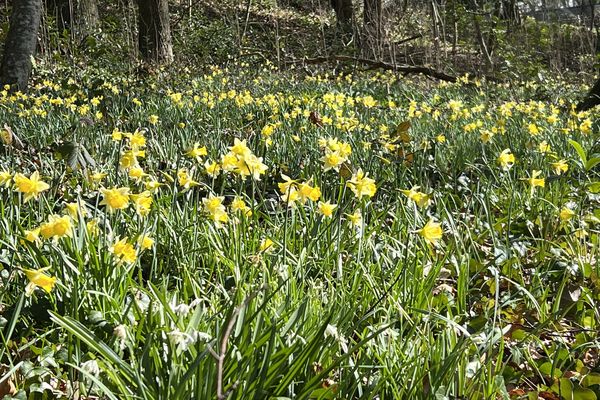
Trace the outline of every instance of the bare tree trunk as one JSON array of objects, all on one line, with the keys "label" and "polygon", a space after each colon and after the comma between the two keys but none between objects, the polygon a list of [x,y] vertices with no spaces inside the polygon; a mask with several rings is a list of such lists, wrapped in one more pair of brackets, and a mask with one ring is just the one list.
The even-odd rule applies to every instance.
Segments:
[{"label": "bare tree trunk", "polygon": [[66,30],[70,32],[70,35],[73,42],[79,42],[83,39],[91,34],[98,28],[100,21],[98,9],[97,0],[46,0],[46,8],[47,12],[53,14],[56,19],[57,29],[60,34]]},{"label": "bare tree trunk", "polygon": [[478,43],[479,43],[482,55],[483,55],[487,70],[493,69],[493,62],[489,53],[485,39],[482,32],[480,24],[478,15],[473,15],[473,21]]},{"label": "bare tree trunk", "polygon": [[337,23],[342,26],[347,27],[351,26],[353,18],[353,9],[352,0],[331,0],[331,5],[336,15]]},{"label": "bare tree trunk", "polygon": [[139,11],[138,32],[139,50],[142,57],[145,61],[152,63],[170,63],[174,60],[172,44],[169,17],[168,0],[138,0]]},{"label": "bare tree trunk", "polygon": [[383,33],[382,30],[383,26],[382,13],[382,0],[364,0],[363,25],[364,32],[363,39],[363,50],[368,58],[371,56],[378,60],[381,56],[381,45]]},{"label": "bare tree trunk", "polygon": [[488,71],[493,69],[493,63],[483,32],[481,28],[480,19],[481,18],[480,11],[480,7],[477,2],[477,0],[470,0],[470,6],[472,14],[473,22],[474,30],[475,28],[476,39],[480,47],[481,53],[484,58],[486,69]]},{"label": "bare tree trunk", "polygon": [[456,65],[456,61],[458,42],[458,18],[456,6],[456,0],[452,0],[452,52],[453,64]]},{"label": "bare tree trunk", "polygon": [[32,64],[31,59],[35,53],[37,41],[37,35],[41,20],[42,0],[14,0],[8,33],[5,41],[3,58],[0,68],[0,84],[3,86],[8,84],[15,90],[25,91],[32,69]]}]

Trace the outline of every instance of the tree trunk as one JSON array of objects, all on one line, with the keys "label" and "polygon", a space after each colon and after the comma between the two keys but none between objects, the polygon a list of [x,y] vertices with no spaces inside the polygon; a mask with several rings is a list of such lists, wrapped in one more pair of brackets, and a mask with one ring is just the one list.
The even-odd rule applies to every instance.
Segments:
[{"label": "tree trunk", "polygon": [[600,30],[596,22],[595,3],[597,2],[594,0],[589,0],[590,16],[590,32],[592,44],[592,50],[596,55],[597,58],[600,53]]},{"label": "tree trunk", "polygon": [[353,11],[352,0],[331,0],[331,5],[336,15],[337,23],[340,25],[347,27],[351,25],[353,17]]},{"label": "tree trunk", "polygon": [[487,46],[485,38],[483,34],[479,20],[480,16],[473,13],[473,23],[475,30],[477,40],[479,44],[481,53],[484,58],[485,63],[487,72],[493,70],[493,61]]},{"label": "tree trunk", "polygon": [[90,35],[99,26],[99,14],[96,0],[75,0],[75,12],[76,34],[80,37],[84,37]]},{"label": "tree trunk", "polygon": [[372,56],[376,59],[380,58],[381,54],[381,43],[383,34],[382,29],[382,0],[364,0],[363,25],[364,23],[363,50],[367,57]]},{"label": "tree trunk", "polygon": [[31,59],[35,54],[38,30],[40,25],[42,5],[42,0],[14,0],[8,33],[5,41],[3,58],[0,68],[0,84],[3,86],[8,84],[15,90],[25,91],[32,69],[32,64]]},{"label": "tree trunk", "polygon": [[173,53],[169,17],[168,0],[138,0],[139,12],[138,32],[139,48],[140,53],[144,61],[152,63],[169,63],[173,61]]}]

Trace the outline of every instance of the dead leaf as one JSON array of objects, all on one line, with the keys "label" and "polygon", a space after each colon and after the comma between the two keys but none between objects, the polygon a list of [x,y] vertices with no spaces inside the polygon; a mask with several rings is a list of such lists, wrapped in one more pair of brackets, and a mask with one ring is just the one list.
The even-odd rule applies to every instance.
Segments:
[{"label": "dead leaf", "polygon": [[538,397],[545,400],[560,400],[560,398],[555,394],[547,391],[543,391],[538,393]]},{"label": "dead leaf", "polygon": [[10,396],[15,395],[17,391],[13,381],[14,381],[14,374],[5,379],[4,374],[9,371],[9,366],[4,364],[0,366],[0,375],[3,380],[0,384],[0,399],[1,399],[8,395]]},{"label": "dead leaf", "polygon": [[339,173],[342,178],[347,180],[351,178],[353,174],[352,168],[348,162],[345,162],[341,164],[340,168]]},{"label": "dead leaf", "polygon": [[526,394],[525,390],[518,388],[517,388],[509,391],[509,396],[512,397],[518,397],[523,396]]},{"label": "dead leaf", "polygon": [[14,147],[15,149],[22,150],[24,147],[23,143],[20,139],[8,125],[4,123],[4,127],[0,133],[1,139],[4,144],[10,146]]},{"label": "dead leaf", "polygon": [[323,127],[323,123],[321,118],[318,112],[312,111],[311,110],[309,117],[310,122],[318,126],[319,127]]}]

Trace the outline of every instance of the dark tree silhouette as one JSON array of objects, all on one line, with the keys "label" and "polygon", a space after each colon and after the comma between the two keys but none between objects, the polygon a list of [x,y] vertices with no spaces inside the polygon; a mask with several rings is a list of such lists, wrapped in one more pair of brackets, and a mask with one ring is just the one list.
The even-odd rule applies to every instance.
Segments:
[{"label": "dark tree silhouette", "polygon": [[10,21],[10,25],[4,47],[4,53],[0,70],[0,83],[2,86],[7,85],[11,85],[12,89],[22,91],[26,90],[28,81],[32,70],[32,63],[31,59],[35,53],[37,41],[37,35],[41,18],[42,0],[14,0],[12,5],[13,7]]},{"label": "dark tree silhouette", "polygon": [[598,79],[592,88],[581,102],[577,104],[576,109],[578,111],[585,111],[590,109],[594,107],[600,103],[600,79]]},{"label": "dark tree silhouette", "polygon": [[353,9],[352,0],[331,0],[331,5],[335,13],[338,24],[345,26],[350,26],[353,18]]}]

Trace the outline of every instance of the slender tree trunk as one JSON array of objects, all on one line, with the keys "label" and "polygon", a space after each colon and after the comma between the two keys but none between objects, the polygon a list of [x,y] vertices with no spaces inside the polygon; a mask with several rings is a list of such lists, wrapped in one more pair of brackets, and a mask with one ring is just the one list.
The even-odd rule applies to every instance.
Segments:
[{"label": "slender tree trunk", "polygon": [[488,71],[493,69],[493,62],[487,46],[486,41],[483,35],[480,24],[479,20],[479,16],[474,14],[473,17],[473,23],[478,42],[480,47],[481,53],[484,58],[485,64]]},{"label": "slender tree trunk", "polygon": [[12,86],[13,90],[25,91],[32,69],[32,64],[31,59],[35,53],[37,41],[37,36],[41,18],[42,0],[13,0],[13,6],[9,28],[4,47],[4,52],[1,66],[0,67],[0,84],[3,86],[8,84]]},{"label": "slender tree trunk", "polygon": [[46,0],[46,10],[53,13],[56,19],[57,24],[57,28],[60,34],[65,29],[70,31],[73,39],[79,39],[84,38],[94,32],[99,25],[100,20],[98,11],[97,0]]},{"label": "slender tree trunk", "polygon": [[45,10],[50,14],[56,19],[56,24],[58,32],[61,33],[65,30],[69,30],[71,25],[71,15],[72,17],[71,2],[68,0],[45,0]]},{"label": "slender tree trunk", "polygon": [[493,62],[487,44],[486,39],[482,30],[480,22],[481,18],[480,11],[481,13],[481,8],[477,1],[478,0],[471,0],[469,4],[472,15],[473,25],[475,31],[476,39],[479,45],[481,53],[484,58],[485,65],[485,69],[489,71],[493,69]]},{"label": "slender tree trunk", "polygon": [[350,27],[353,19],[353,11],[352,0],[331,0],[331,5],[336,15],[337,23],[344,27]]},{"label": "slender tree trunk", "polygon": [[371,56],[377,59],[381,56],[381,43],[383,34],[382,29],[382,0],[364,0],[363,25],[364,23],[363,50],[367,56]]},{"label": "slender tree trunk", "polygon": [[439,68],[440,52],[440,35],[438,23],[437,4],[437,0],[431,0],[430,5],[431,16],[432,32],[434,49],[434,53],[435,53],[433,57],[435,61],[435,66]]},{"label": "slender tree trunk", "polygon": [[595,3],[597,2],[594,0],[589,0],[590,14],[590,34],[592,43],[591,47],[596,56],[600,55],[600,30],[596,22]]},{"label": "slender tree trunk", "polygon": [[502,0],[501,4],[500,2],[501,8],[500,17],[506,21],[507,21],[509,31],[511,26],[518,25],[520,24],[520,15],[517,4],[516,5],[516,0]]},{"label": "slender tree trunk", "polygon": [[456,0],[452,0],[452,52],[453,64],[456,65],[456,61],[458,42],[458,15],[456,7]]},{"label": "slender tree trunk", "polygon": [[173,61],[173,53],[169,17],[168,0],[138,0],[139,12],[138,32],[139,50],[142,58],[146,61],[152,63],[169,63]]}]

